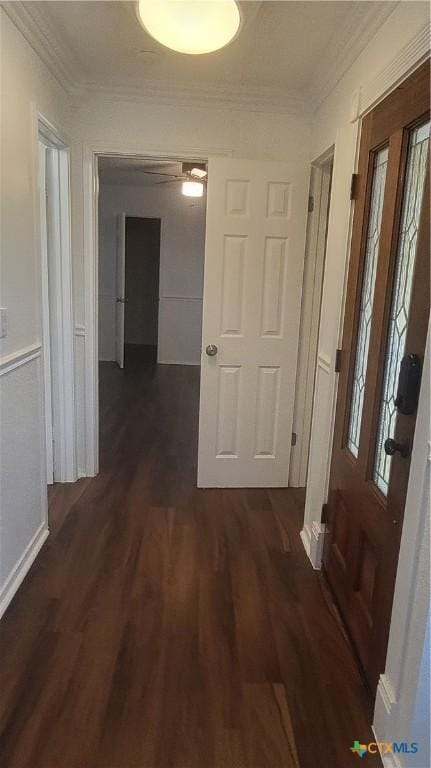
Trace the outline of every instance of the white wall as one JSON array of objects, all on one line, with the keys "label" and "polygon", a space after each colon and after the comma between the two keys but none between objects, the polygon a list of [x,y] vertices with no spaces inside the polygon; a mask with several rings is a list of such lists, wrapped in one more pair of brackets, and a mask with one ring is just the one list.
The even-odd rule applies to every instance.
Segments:
[{"label": "white wall", "polygon": [[128,215],[162,219],[161,238],[159,301],[158,358],[160,363],[200,364],[205,227],[205,197],[193,199],[182,196],[180,184],[165,184],[157,186],[145,186],[134,184],[106,184],[102,182],[99,189],[99,360],[115,360],[116,239],[116,216],[123,211]]},{"label": "white wall", "polygon": [[[360,125],[359,116],[391,90],[424,59],[429,48],[429,9],[426,3],[401,3],[394,11],[334,90],[324,101],[313,117],[312,146],[312,160],[317,159],[335,144],[335,150],[320,333],[319,339],[306,504],[302,537],[307,551],[315,567],[320,567],[319,553],[322,533],[321,520],[322,505],[326,502],[337,380],[334,368],[335,351],[341,339],[343,299],[348,260],[352,206],[349,199],[350,179],[355,167]],[[418,510],[428,508],[429,502],[425,483],[418,485],[415,479],[424,456],[429,457],[430,426],[423,399],[417,421],[424,426],[416,432],[408,499],[406,508],[392,621],[388,654],[387,669],[379,685],[375,716],[375,730],[381,740],[389,733],[395,738],[408,738],[418,677],[418,664],[422,654],[429,598],[428,593],[407,566],[408,558],[402,554],[413,540],[416,544],[410,551],[410,561],[420,557],[419,541],[414,532],[421,519],[419,539],[429,546],[424,518],[418,517]],[[402,608],[410,605],[417,619],[413,636],[407,637],[411,632],[409,618]],[[411,654],[398,653],[411,643]],[[424,378],[424,389],[429,389]]]},{"label": "white wall", "polygon": [[54,124],[67,128],[69,114],[63,92],[2,10],[0,10],[1,34],[1,288],[0,305],[8,309],[8,335],[0,341],[1,491],[0,518],[0,612],[4,610],[47,535],[47,518],[41,353],[41,283],[39,255],[37,179],[37,132],[36,109]]},{"label": "white wall", "polygon": [[83,159],[86,151],[111,152],[122,154],[154,155],[197,159],[219,154],[231,154],[235,157],[303,160],[307,165],[310,158],[310,127],[308,118],[293,115],[240,111],[210,107],[206,108],[155,104],[131,98],[113,100],[93,93],[90,98],[79,100],[73,105],[73,134],[76,139],[73,154],[72,196],[73,200],[74,272],[76,321],[81,326],[85,326],[87,311],[84,292],[86,260],[83,249],[84,199],[79,193],[83,186]]}]

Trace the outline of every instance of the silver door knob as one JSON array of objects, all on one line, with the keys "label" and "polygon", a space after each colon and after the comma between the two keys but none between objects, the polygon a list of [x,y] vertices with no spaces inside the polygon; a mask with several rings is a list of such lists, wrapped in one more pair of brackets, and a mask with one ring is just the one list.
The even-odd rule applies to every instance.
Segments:
[{"label": "silver door knob", "polygon": [[213,344],[209,344],[206,348],[206,354],[211,357],[216,355],[218,351],[218,350],[217,346]]}]

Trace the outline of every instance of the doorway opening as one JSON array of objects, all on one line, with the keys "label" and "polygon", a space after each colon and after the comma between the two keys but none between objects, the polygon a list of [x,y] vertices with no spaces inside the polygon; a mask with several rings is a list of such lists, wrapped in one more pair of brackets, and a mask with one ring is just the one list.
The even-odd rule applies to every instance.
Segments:
[{"label": "doorway opening", "polygon": [[118,223],[119,239],[117,255],[116,338],[116,361],[122,369],[132,355],[135,360],[137,355],[149,360],[157,361],[158,339],[159,287],[161,230],[161,219],[127,216],[122,212]]},{"label": "doorway opening", "polygon": [[[134,391],[142,400],[143,413],[148,414],[148,397],[152,399],[162,421],[165,401],[172,400],[182,388],[194,393],[194,401],[188,400],[188,414],[184,422],[196,424],[196,428],[189,438],[197,443],[197,423],[198,418],[206,212],[205,180],[202,184],[202,197],[188,197],[183,192],[182,186],[190,164],[181,161],[100,155],[98,159],[99,188],[98,211],[99,260],[98,269],[99,305],[98,330],[100,396],[101,457],[109,447],[104,440],[108,426],[108,413],[122,407],[120,401]],[[117,402],[112,399],[113,391],[117,393]]]},{"label": "doorway opening", "polygon": [[301,309],[298,361],[293,422],[293,435],[292,456],[289,475],[289,485],[296,487],[305,487],[307,478],[316,367],[326,249],[331,190],[333,162],[333,148],[313,164],[311,169],[307,227]]},{"label": "doorway opening", "polygon": [[[211,156],[208,161],[209,207],[205,198],[187,199],[178,221],[169,259],[167,244],[175,229],[162,219],[159,297],[158,364],[201,365],[199,424],[198,487],[288,487],[306,225],[306,197],[310,178],[303,166],[292,166],[286,162]],[[116,249],[115,212],[157,219],[157,207],[143,209],[148,187],[176,189],[176,202],[199,185],[184,184],[184,165],[191,165],[177,160],[98,153],[88,149],[84,155],[85,237],[89,255],[86,264],[86,357],[88,361],[85,376],[87,475],[98,474],[99,461],[99,363],[115,361],[116,257],[110,259],[110,268],[104,276],[103,264],[108,247]],[[194,215],[199,216],[199,205],[206,216],[200,217],[201,246],[196,250],[190,242],[182,253],[178,246],[179,237],[190,238]],[[104,357],[103,350],[101,324],[110,325],[110,357]],[[170,179],[155,182],[154,176],[170,175]],[[196,275],[200,281],[200,293],[196,296]],[[119,205],[120,187],[125,200]]]},{"label": "doorway opening", "polygon": [[43,118],[38,118],[38,186],[39,196],[42,320],[42,351],[43,357],[46,466],[47,485],[51,485],[55,482],[72,482],[76,481],[75,436],[74,370],[74,338],[72,296],[71,236],[70,227],[69,150],[52,126]]}]

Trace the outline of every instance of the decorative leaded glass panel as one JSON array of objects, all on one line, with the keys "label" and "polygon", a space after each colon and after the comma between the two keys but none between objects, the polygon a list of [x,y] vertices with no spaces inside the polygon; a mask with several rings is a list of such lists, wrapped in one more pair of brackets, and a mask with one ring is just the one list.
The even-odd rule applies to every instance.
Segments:
[{"label": "decorative leaded glass panel", "polygon": [[385,439],[394,437],[396,422],[396,409],[395,404],[401,360],[404,355],[416,251],[418,229],[420,217],[426,171],[430,130],[430,122],[412,131],[407,162],[407,172],[397,253],[388,335],[382,396],[378,426],[374,472],[374,482],[386,496],[388,490],[391,460],[384,450]]},{"label": "decorative leaded glass panel", "polygon": [[380,235],[388,155],[388,148],[384,148],[375,154],[367,236],[366,245],[364,270],[359,318],[355,364],[351,400],[351,407],[347,442],[347,446],[354,456],[358,456],[364,394],[367,366],[373,304]]}]

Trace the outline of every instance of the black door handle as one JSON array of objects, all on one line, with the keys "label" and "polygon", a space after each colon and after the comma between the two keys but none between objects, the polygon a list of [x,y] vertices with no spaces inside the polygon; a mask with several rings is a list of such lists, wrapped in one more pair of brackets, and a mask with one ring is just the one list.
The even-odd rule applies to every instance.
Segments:
[{"label": "black door handle", "polygon": [[410,415],[416,411],[420,388],[421,374],[421,360],[417,354],[408,354],[403,357],[400,367],[397,392],[395,403],[396,408],[401,414]]},{"label": "black door handle", "polygon": [[384,450],[387,455],[392,456],[397,452],[399,452],[402,458],[408,458],[410,451],[408,442],[400,443],[391,438],[387,438],[384,444]]}]

